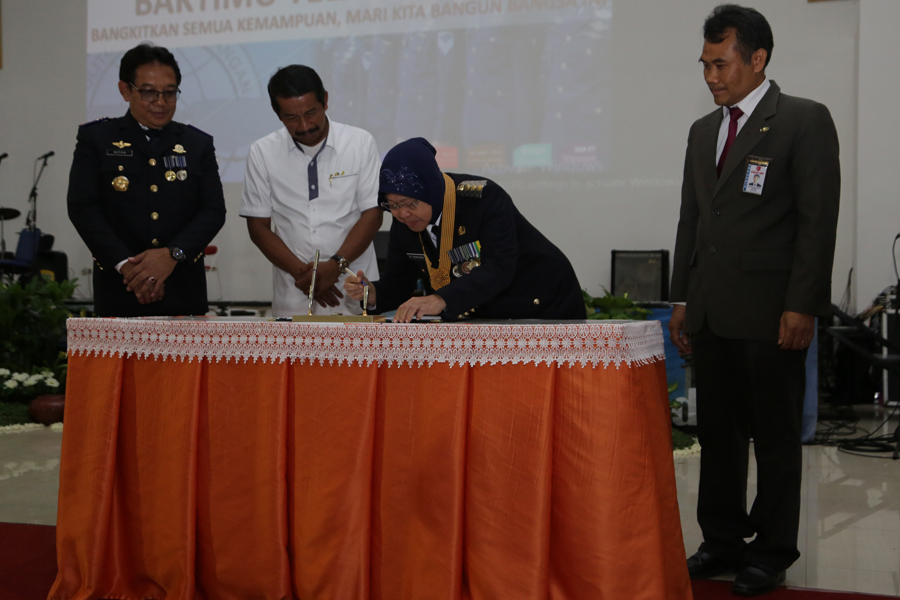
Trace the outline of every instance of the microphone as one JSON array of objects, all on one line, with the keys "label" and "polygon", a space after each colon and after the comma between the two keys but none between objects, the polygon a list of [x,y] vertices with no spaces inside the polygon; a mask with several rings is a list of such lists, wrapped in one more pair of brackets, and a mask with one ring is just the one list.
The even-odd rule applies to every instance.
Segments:
[{"label": "microphone", "polygon": [[8,157],[8,153],[4,152],[5,153],[0,154],[0,161]]},{"label": "microphone", "polygon": [[41,159],[47,159],[55,155],[55,153],[54,151],[50,151],[45,154],[37,158],[40,160]]}]

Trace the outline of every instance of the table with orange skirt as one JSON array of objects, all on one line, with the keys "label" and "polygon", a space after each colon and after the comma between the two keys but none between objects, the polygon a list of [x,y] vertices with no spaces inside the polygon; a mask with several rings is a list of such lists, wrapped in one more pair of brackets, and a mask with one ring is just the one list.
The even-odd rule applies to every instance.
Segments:
[{"label": "table with orange skirt", "polygon": [[242,320],[71,319],[68,323],[69,360],[57,527],[58,576],[49,599],[209,600],[482,600],[689,600],[691,596],[677,504],[660,322],[599,322],[503,324],[311,324]]}]

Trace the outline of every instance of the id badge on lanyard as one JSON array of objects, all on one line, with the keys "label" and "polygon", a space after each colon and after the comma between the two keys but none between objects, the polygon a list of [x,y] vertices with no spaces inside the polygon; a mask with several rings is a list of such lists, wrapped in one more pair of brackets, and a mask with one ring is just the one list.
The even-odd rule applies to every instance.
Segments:
[{"label": "id badge on lanyard", "polygon": [[757,195],[762,195],[764,187],[767,170],[771,159],[752,156],[747,156],[747,168],[742,191],[746,193]]}]

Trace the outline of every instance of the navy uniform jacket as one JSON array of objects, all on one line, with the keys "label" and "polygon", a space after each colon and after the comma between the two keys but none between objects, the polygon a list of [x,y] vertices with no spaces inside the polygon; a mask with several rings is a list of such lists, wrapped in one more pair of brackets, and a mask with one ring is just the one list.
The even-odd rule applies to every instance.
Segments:
[{"label": "navy uniform jacket", "polygon": [[[481,247],[481,266],[474,268],[470,274],[455,278],[437,292],[447,304],[445,316],[455,317],[468,312],[474,317],[497,319],[585,319],[586,314],[582,293],[575,273],[566,256],[519,213],[508,194],[497,184],[488,180],[479,197],[469,197],[458,191],[451,249],[479,240]],[[433,293],[423,253],[423,246],[436,267],[438,253],[427,232],[416,233],[395,219],[390,231],[386,271],[381,280],[375,282],[377,310],[382,312],[392,310],[411,297],[418,279],[425,280],[427,294]],[[455,183],[484,180],[476,176],[448,173]]]},{"label": "navy uniform jacket", "polygon": [[[199,130],[173,121],[163,129],[158,139],[150,145],[142,128],[129,112],[124,117],[93,122],[80,127],[70,175],[67,201],[69,217],[94,257],[93,289],[96,313],[102,316],[151,316],[205,314],[208,310],[203,251],[225,222],[225,205],[212,138]],[[163,300],[140,306],[133,292],[128,292],[115,265],[148,249],[172,247],[182,248],[187,257],[166,280]],[[128,178],[127,191],[117,191],[112,185],[117,176]],[[184,169],[187,178],[167,181],[165,173]],[[166,167],[174,158],[186,166]]]}]

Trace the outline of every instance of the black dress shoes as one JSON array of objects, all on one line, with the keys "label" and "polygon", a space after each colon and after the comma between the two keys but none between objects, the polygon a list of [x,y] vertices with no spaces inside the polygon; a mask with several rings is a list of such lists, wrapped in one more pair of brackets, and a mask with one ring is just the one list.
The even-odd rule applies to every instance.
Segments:
[{"label": "black dress shoes", "polygon": [[732,588],[732,593],[744,596],[754,596],[768,593],[774,590],[785,582],[786,574],[785,570],[776,570],[765,565],[746,565],[738,573],[734,581]]},{"label": "black dress shoes", "polygon": [[735,563],[718,557],[701,550],[697,552],[686,560],[689,573],[691,579],[709,579],[736,569]]}]

